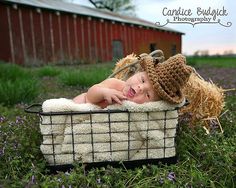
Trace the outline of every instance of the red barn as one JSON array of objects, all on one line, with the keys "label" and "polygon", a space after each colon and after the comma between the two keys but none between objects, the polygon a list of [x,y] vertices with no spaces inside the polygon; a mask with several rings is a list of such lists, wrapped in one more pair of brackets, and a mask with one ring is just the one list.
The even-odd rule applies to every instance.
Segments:
[{"label": "red barn", "polygon": [[40,65],[54,62],[71,64],[85,62],[102,62],[117,59],[133,52],[137,54],[145,52],[149,52],[155,49],[162,49],[167,57],[175,54],[181,52],[181,37],[183,33],[164,27],[158,27],[153,23],[141,19],[130,17],[96,9],[74,4],[50,0],[0,0],[0,60],[25,65]]}]

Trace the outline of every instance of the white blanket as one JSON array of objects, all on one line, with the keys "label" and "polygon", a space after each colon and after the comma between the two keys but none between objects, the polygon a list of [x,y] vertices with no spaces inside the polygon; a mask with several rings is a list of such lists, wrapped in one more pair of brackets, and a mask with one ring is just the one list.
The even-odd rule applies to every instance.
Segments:
[{"label": "white blanket", "polygon": [[[163,101],[152,102],[143,104],[138,104],[128,101],[124,101],[122,105],[111,105],[104,109],[105,113],[89,114],[90,113],[82,114],[76,113],[73,115],[53,115],[51,116],[41,115],[40,129],[43,136],[43,142],[41,145],[41,150],[50,165],[68,164],[72,164],[74,160],[79,160],[85,163],[111,161],[127,161],[145,159],[155,159],[171,157],[175,156],[175,146],[174,139],[176,132],[176,128],[178,117],[177,110],[174,109],[178,106],[169,104]],[[88,104],[76,104],[71,100],[62,98],[60,99],[51,99],[44,102],[42,106],[43,112],[78,112],[102,110],[99,106]],[[107,113],[113,110],[121,110],[123,112]],[[178,105],[180,108],[184,102]],[[125,112],[127,109],[129,113]]]}]

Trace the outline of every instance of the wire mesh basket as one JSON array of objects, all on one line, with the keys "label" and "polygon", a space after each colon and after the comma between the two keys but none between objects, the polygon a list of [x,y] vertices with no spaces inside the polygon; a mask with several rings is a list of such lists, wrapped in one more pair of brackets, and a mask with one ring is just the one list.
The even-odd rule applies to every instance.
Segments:
[{"label": "wire mesh basket", "polygon": [[36,105],[32,105],[26,108],[26,112],[34,113],[38,113],[40,118],[40,129],[43,137],[43,141],[40,148],[45,158],[50,166],[60,166],[71,165],[75,162],[80,162],[84,164],[96,166],[107,164],[117,165],[121,162],[128,167],[130,166],[151,163],[155,163],[159,162],[170,163],[176,162],[176,144],[175,140],[178,121],[178,108],[160,111],[131,112],[127,110],[93,110],[80,112],[76,111],[56,112],[42,112],[42,110],[32,110]]}]

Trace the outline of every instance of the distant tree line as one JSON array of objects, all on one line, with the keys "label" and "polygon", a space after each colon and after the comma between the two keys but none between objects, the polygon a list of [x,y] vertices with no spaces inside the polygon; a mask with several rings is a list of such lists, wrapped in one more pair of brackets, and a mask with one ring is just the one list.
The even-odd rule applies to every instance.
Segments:
[{"label": "distant tree line", "polygon": [[[209,54],[209,50],[198,50],[194,52],[193,55],[194,56],[211,56]],[[221,54],[217,53],[213,55],[219,56],[222,55],[226,56],[230,56],[235,55],[234,51],[232,50],[226,50]]]},{"label": "distant tree line", "polygon": [[[132,1],[134,0],[86,0],[89,2],[96,8],[99,9],[107,10],[108,11],[117,13],[122,14],[133,16],[135,16],[135,6]],[[56,0],[58,1],[62,1],[70,3],[74,3],[76,1],[72,0]]]}]

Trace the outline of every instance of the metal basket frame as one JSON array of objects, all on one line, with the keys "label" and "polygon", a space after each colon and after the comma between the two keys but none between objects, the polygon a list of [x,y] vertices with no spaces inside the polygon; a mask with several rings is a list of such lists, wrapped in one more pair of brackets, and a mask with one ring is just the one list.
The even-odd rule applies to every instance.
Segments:
[{"label": "metal basket frame", "polygon": [[[148,144],[151,139],[147,136],[144,141],[147,147],[140,149],[145,150],[146,154],[146,158],[139,160],[131,160],[130,158],[132,150],[133,150],[129,144],[133,141],[130,139],[130,135],[132,132],[129,125],[134,121],[130,119],[130,114],[136,112],[131,112],[127,110],[98,110],[78,112],[77,111],[55,112],[42,112],[40,104],[33,104],[25,109],[26,112],[31,113],[37,113],[40,118],[40,124],[41,124],[53,127],[58,125],[53,124],[52,118],[56,116],[67,116],[70,120],[71,134],[70,134],[72,141],[72,146],[73,150],[71,154],[73,157],[73,162],[80,162],[76,157],[74,138],[75,135],[81,135],[86,134],[91,136],[91,142],[86,144],[91,144],[92,150],[92,159],[93,159],[91,163],[84,163],[85,165],[94,167],[95,166],[103,166],[107,164],[111,164],[113,166],[119,165],[121,161],[109,161],[111,160],[103,161],[94,161],[95,156],[97,153],[110,152],[110,156],[115,155],[116,152],[127,152],[127,160],[123,160],[122,162],[126,167],[130,167],[142,164],[163,162],[166,163],[176,163],[176,156],[167,157],[165,151],[169,148],[176,149],[176,140],[175,142],[176,133],[174,136],[168,137],[166,133],[169,129],[177,129],[177,124],[175,128],[168,128],[166,125],[166,121],[170,119],[170,118],[167,119],[166,115],[168,112],[173,110],[166,110],[160,111],[165,113],[164,118],[149,120],[149,112],[141,112],[146,114],[147,118],[145,121],[149,126],[149,122],[157,120],[164,121],[164,127],[160,129],[150,129],[148,125],[146,129],[138,131],[146,131],[146,136],[151,131],[156,130],[160,130],[164,132],[164,146],[156,149],[163,149],[165,155],[161,158],[149,158],[149,151],[150,149]],[[128,117],[128,122],[124,120],[124,123],[128,123],[128,128],[127,132],[128,136],[127,140],[123,140],[119,142],[128,142],[127,149],[125,150],[119,150],[113,151],[112,147],[115,141],[112,141],[112,133],[119,133],[119,131],[115,132],[111,130],[111,126],[113,126],[118,122],[111,119],[111,115],[116,113],[127,113]],[[106,144],[108,143],[110,149],[107,151],[95,151],[94,148],[94,135],[99,133],[93,133],[93,126],[97,123],[93,121],[92,116],[95,114],[107,114],[108,121],[100,122],[98,123],[107,123],[109,127],[109,131],[102,133],[103,134],[108,134],[110,139]],[[74,130],[74,125],[79,123],[74,123],[73,120],[74,115],[85,115],[83,114],[89,115],[89,119],[88,124],[91,128],[91,133],[74,133],[73,128]],[[56,143],[54,143],[54,139],[57,134],[50,133],[52,134],[43,134],[43,136],[50,136],[53,143],[47,144],[52,146],[52,154],[43,154],[46,155],[53,155],[53,164],[49,164],[49,166],[54,167],[60,168],[67,167],[73,165],[71,164],[58,165],[56,162],[56,155],[61,155],[55,153],[55,149]],[[174,146],[166,146],[166,139],[170,138],[174,139]],[[41,118],[45,116],[49,117],[51,121],[47,124],[43,124],[43,118]],[[35,108],[36,107],[41,109],[38,110],[31,110]],[[144,120],[141,120],[137,123],[143,123]],[[177,117],[171,119],[179,119]],[[120,124],[123,121],[119,121]],[[177,110],[178,108],[173,109]]]}]

